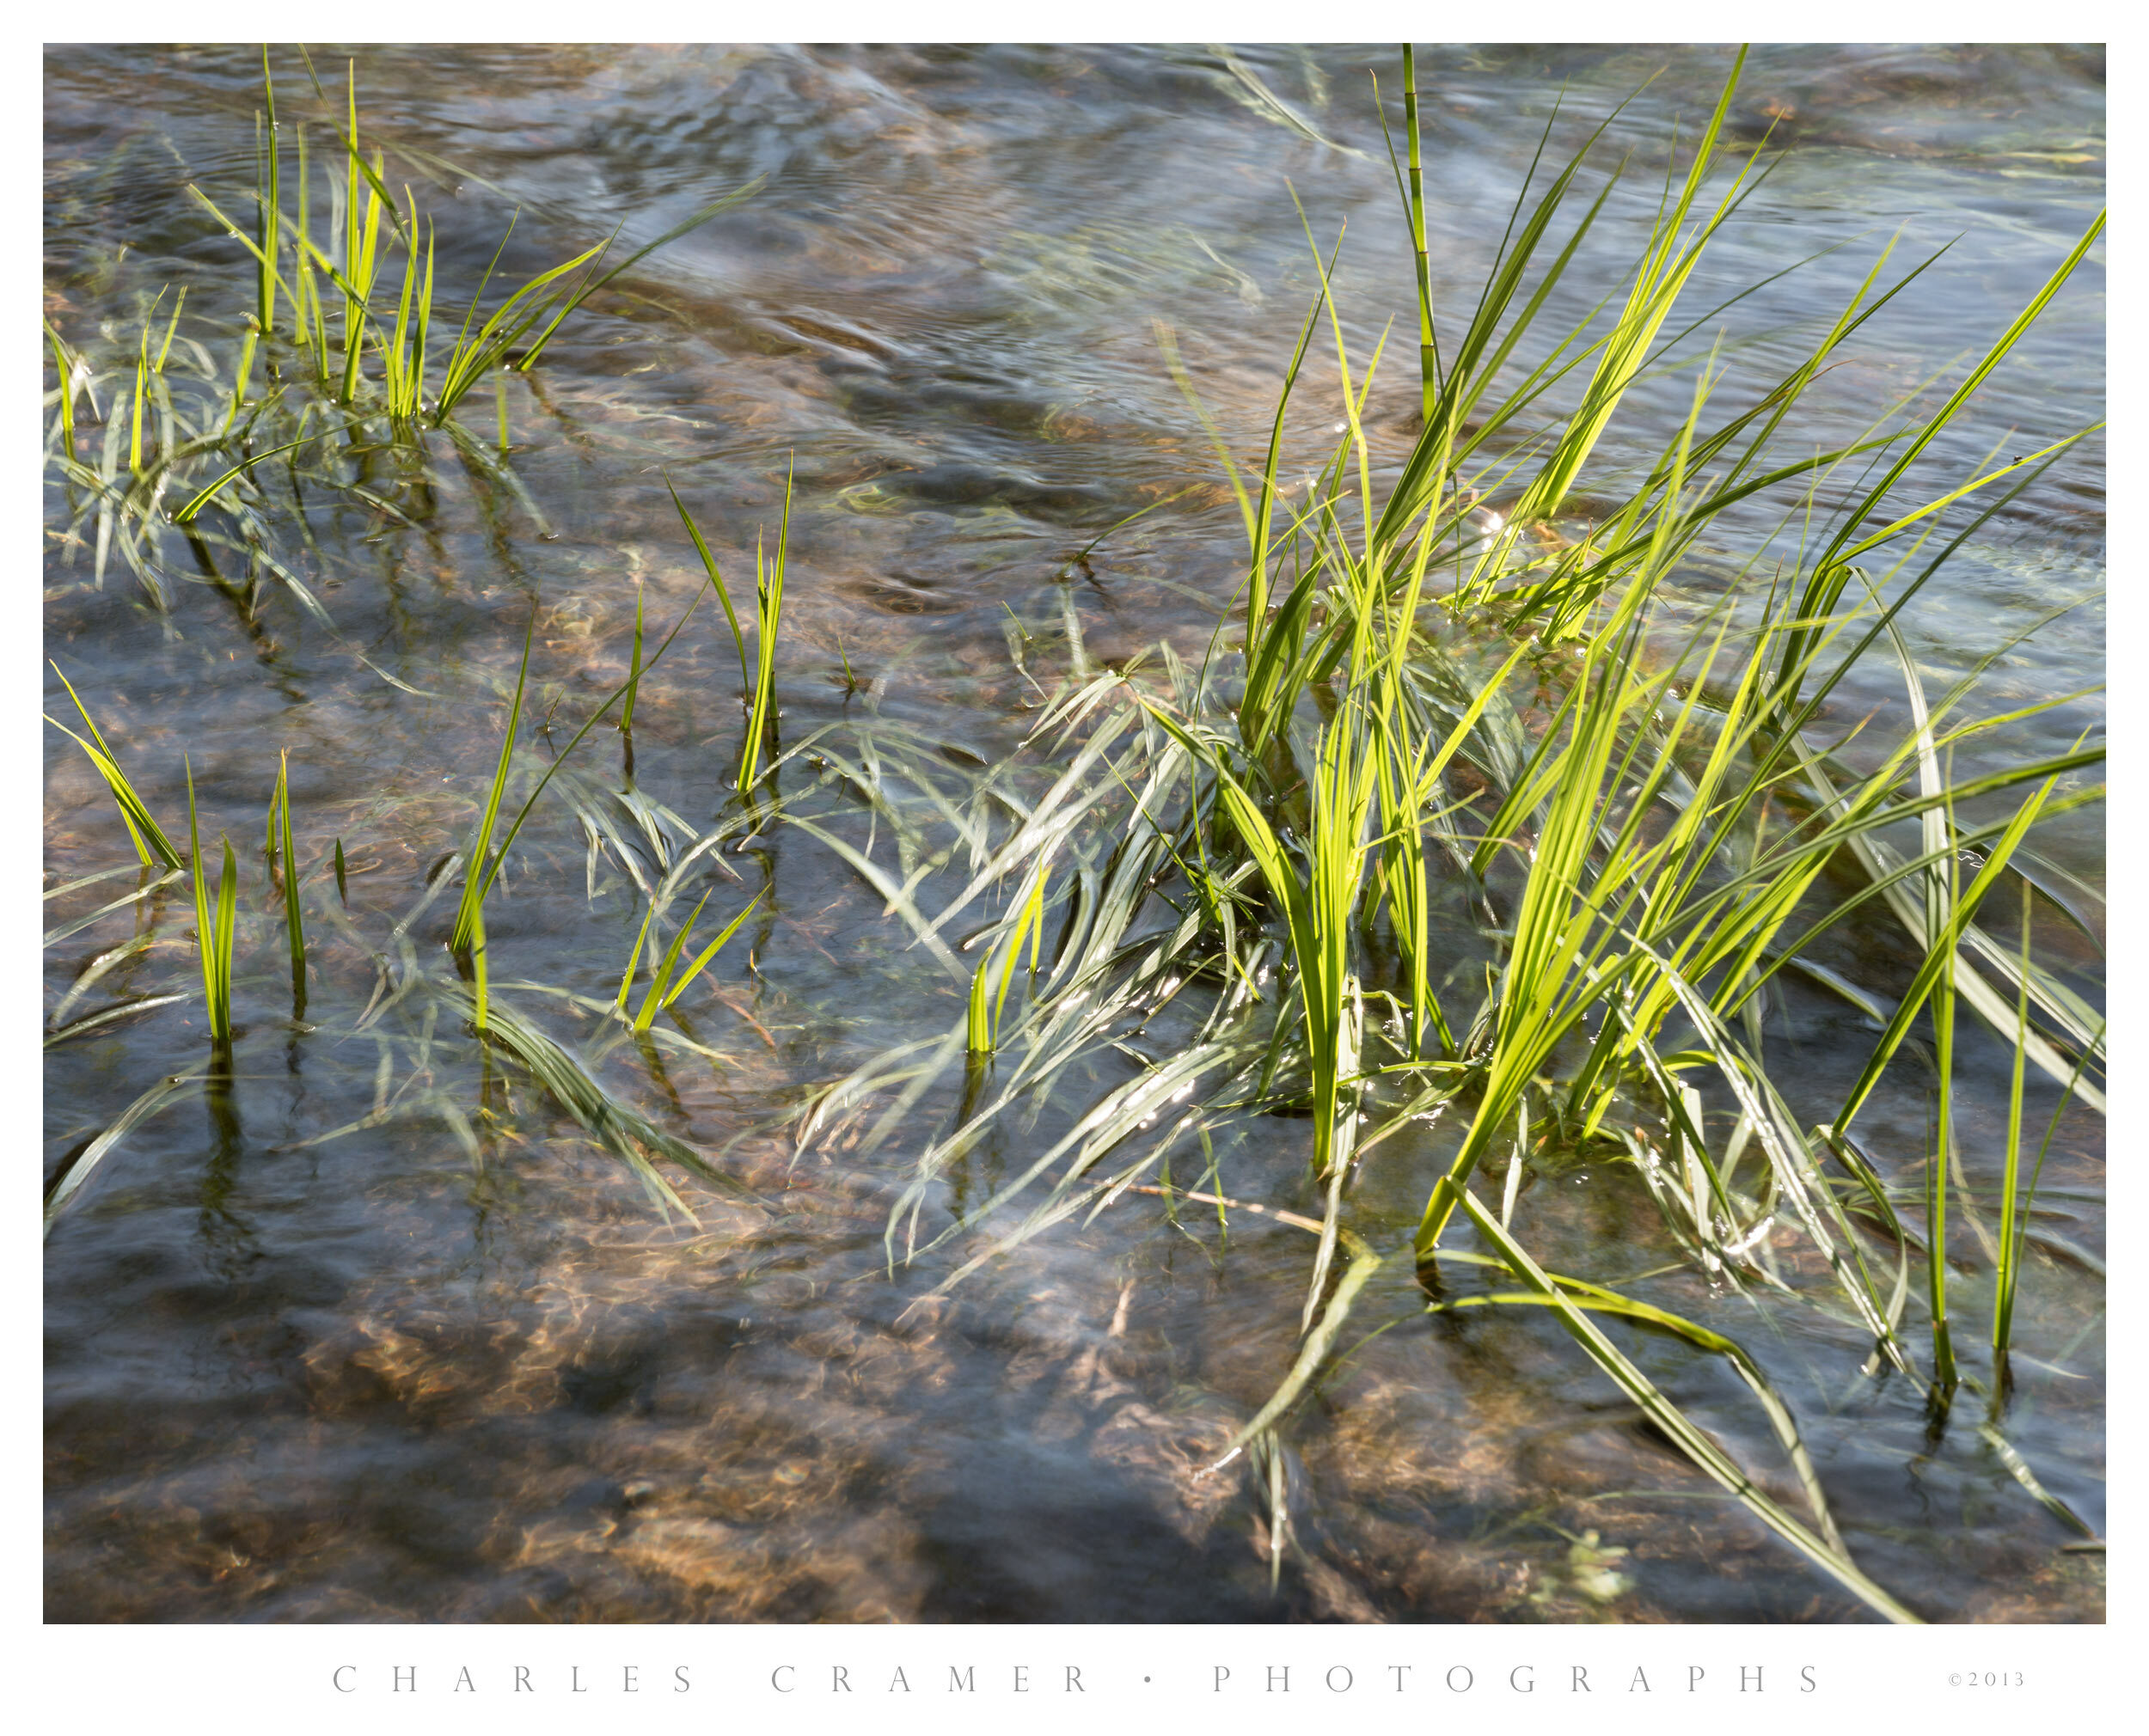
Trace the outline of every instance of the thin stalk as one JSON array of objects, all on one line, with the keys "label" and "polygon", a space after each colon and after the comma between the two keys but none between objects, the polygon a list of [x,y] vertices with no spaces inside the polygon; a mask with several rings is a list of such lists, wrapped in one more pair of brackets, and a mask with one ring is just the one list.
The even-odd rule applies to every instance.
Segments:
[{"label": "thin stalk", "polygon": [[634,714],[641,673],[641,657],[644,632],[644,610],[645,590],[639,583],[636,587],[636,608],[630,659],[630,669],[619,728],[625,739],[628,776],[632,776]]},{"label": "thin stalk", "polygon": [[[386,159],[377,151],[370,173],[360,151],[355,99],[355,65],[347,75],[348,131],[346,137],[346,228],[342,281],[344,369],[337,402],[347,407],[353,400],[361,381],[368,304],[377,269],[379,229],[383,210],[394,211],[381,188],[380,174]],[[362,179],[366,188],[362,216],[359,193]]]},{"label": "thin stalk", "polygon": [[299,877],[291,834],[287,752],[280,752],[278,779],[272,805],[272,821],[281,878],[291,962],[294,1019],[303,1018],[307,1000],[304,932],[298,888]]},{"label": "thin stalk", "polygon": [[482,912],[483,899],[497,865],[491,863],[492,840],[509,773],[525,690],[528,664],[537,613],[534,605],[525,631],[525,641],[502,744],[488,796],[464,851],[464,885],[450,941],[451,950],[473,969],[477,987],[477,1029],[486,1029],[487,979]]},{"label": "thin stalk", "polygon": [[264,98],[266,107],[265,146],[257,139],[257,172],[260,180],[257,189],[260,268],[257,276],[258,319],[261,333],[271,337],[274,334],[279,279],[274,265],[280,246],[280,171],[275,102],[266,44],[262,51]]},{"label": "thin stalk", "polygon": [[143,437],[145,412],[149,400],[148,321],[145,317],[141,334],[132,398],[132,423],[129,451],[129,469],[138,477],[143,468]]},{"label": "thin stalk", "polygon": [[2031,895],[2030,881],[2021,883],[2021,969],[2017,976],[2017,1033],[2011,1077],[2008,1122],[2002,1180],[1992,1342],[1997,1365],[2004,1372],[2009,1354],[2023,1235],[2028,1225],[2028,1211],[2018,1199],[2023,1111],[2028,1045]]},{"label": "thin stalk", "polygon": [[759,780],[760,755],[774,752],[777,744],[774,677],[777,637],[781,615],[789,526],[793,500],[793,475],[787,473],[778,545],[772,559],[757,546],[756,551],[757,629],[754,691],[738,785],[742,794],[750,792]]},{"label": "thin stalk", "polygon": [[1423,424],[1431,425],[1439,392],[1440,374],[1430,277],[1421,153],[1421,124],[1413,45],[1402,46],[1407,147],[1408,201],[1418,303]]},{"label": "thin stalk", "polygon": [[[1948,1318],[1947,1293],[1947,1183],[1952,1136],[1951,1093],[1956,1000],[1956,948],[1949,937],[1938,939],[1944,958],[1932,995],[1938,1086],[1935,1142],[1928,1166],[1926,1192],[1929,1291],[1936,1385],[1943,1395],[1950,1393],[1958,1383]],[[1959,889],[1952,852],[1944,870],[1949,902],[1952,904]]]},{"label": "thin stalk", "polygon": [[76,457],[77,440],[74,405],[77,381],[76,365],[68,346],[48,320],[46,327],[53,358],[65,455],[70,461]]},{"label": "thin stalk", "polygon": [[328,364],[324,345],[315,343],[320,307],[318,289],[309,255],[314,249],[309,230],[309,157],[304,125],[294,125],[297,155],[297,180],[294,223],[294,252],[298,262],[297,276],[298,299],[294,309],[294,335],[299,345],[311,351],[316,379],[326,381]]}]

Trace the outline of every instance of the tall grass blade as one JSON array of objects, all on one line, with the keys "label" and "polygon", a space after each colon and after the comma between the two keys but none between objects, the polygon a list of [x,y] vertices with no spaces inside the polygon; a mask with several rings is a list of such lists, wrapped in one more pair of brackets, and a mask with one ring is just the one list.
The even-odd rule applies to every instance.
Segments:
[{"label": "tall grass blade", "polygon": [[272,821],[281,878],[291,962],[294,1019],[303,1018],[307,1000],[304,931],[299,895],[299,873],[291,835],[287,752],[279,754],[279,777],[272,804]]},{"label": "tall grass blade", "polygon": [[279,279],[273,263],[280,253],[281,192],[279,149],[273,89],[266,44],[262,52],[263,89],[267,114],[264,138],[257,118],[258,203],[260,242],[256,255],[260,263],[257,283],[259,325],[264,335],[274,336]]},{"label": "tall grass blade", "polygon": [[451,932],[450,948],[472,971],[477,985],[474,1005],[478,1030],[487,1030],[487,998],[482,902],[499,865],[492,853],[493,838],[509,773],[526,686],[529,659],[537,613],[534,606],[526,627],[525,640],[499,758],[487,799],[463,852],[464,884]]},{"label": "tall grass blade", "polygon": [[1992,1342],[1997,1365],[2004,1371],[2007,1363],[2027,1210],[2019,1199],[2019,1172],[2029,1008],[2028,971],[2030,945],[2031,887],[2025,878],[2021,891],[2022,970],[2017,979],[2017,1033],[2011,1075],[2007,1127],[2001,1185],[2001,1213],[1999,1229],[1999,1258],[1996,1265]]},{"label": "tall grass blade", "polygon": [[744,795],[750,792],[760,777],[761,757],[775,744],[774,657],[781,616],[793,491],[793,477],[787,474],[778,546],[772,561],[760,547],[756,550],[756,633],[755,655],[750,665],[741,622],[708,545],[667,477],[667,486],[704,567],[709,583],[721,602],[738,657],[747,726],[741,749],[736,788]]},{"label": "tall grass blade", "polygon": [[793,502],[793,474],[787,472],[778,543],[772,559],[756,546],[756,629],[755,680],[738,786],[743,795],[750,793],[759,780],[762,756],[775,752],[777,745],[777,712],[774,678],[777,638],[781,615],[789,527]]},{"label": "tall grass blade", "polygon": [[1433,419],[1438,395],[1440,371],[1427,243],[1422,160],[1420,110],[1413,45],[1405,43],[1402,49],[1407,144],[1408,210],[1418,306],[1422,423],[1430,428]]},{"label": "tall grass blade", "polygon": [[1581,409],[1562,428],[1547,463],[1510,512],[1510,520],[1522,523],[1550,517],[1560,509],[1590,453],[1649,358],[1650,349],[1710,240],[1735,208],[1747,172],[1743,168],[1691,241],[1681,241],[1681,232],[1717,155],[1717,142],[1742,70],[1746,50],[1740,48],[1712,114],[1696,144],[1694,157],[1679,198],[1668,214],[1660,218],[1616,327],[1602,344],[1601,358]]},{"label": "tall grass blade", "polygon": [[[1860,539],[1858,528],[1879,516],[1879,506],[1913,462],[1954,419],[1966,401],[2010,352],[2072,275],[2104,229],[2107,214],[2101,211],[2070,253],[1934,414],[1924,421],[1891,466],[1853,507],[1842,513],[1840,528],[1815,562],[1799,602],[1798,614],[1806,620],[1818,621],[1830,616],[1852,575],[1851,562],[1911,523],[1903,518]],[[1793,672],[1803,668],[1805,636],[1812,628],[1795,630],[1787,639],[1777,690],[1787,695]]]}]

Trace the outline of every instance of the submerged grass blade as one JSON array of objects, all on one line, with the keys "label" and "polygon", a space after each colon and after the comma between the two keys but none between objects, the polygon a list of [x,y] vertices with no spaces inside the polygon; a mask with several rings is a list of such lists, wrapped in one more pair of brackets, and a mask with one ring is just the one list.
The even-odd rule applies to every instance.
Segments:
[{"label": "submerged grass blade", "polygon": [[43,1236],[50,1238],[55,1221],[101,1163],[125,1136],[164,1107],[203,1082],[204,1075],[180,1075],[165,1077],[137,1098],[70,1164],[64,1167],[46,1189],[43,1209]]},{"label": "submerged grass blade", "polygon": [[[674,1163],[735,1198],[755,1204],[763,1203],[755,1192],[717,1169],[690,1145],[666,1133],[608,1091],[586,1068],[542,1029],[507,1005],[497,1003],[490,1009],[487,1036],[523,1066],[562,1109],[631,1167],[655,1203],[666,1212],[676,1210],[692,1222],[700,1220],[653,1165],[658,1157]],[[474,1013],[474,998],[462,985],[451,981],[438,984],[437,992],[456,1010]]]},{"label": "submerged grass blade", "polygon": [[1278,1388],[1252,1420],[1236,1431],[1220,1458],[1206,1468],[1209,1473],[1222,1468],[1258,1436],[1273,1427],[1301,1397],[1326,1360],[1357,1296],[1382,1263],[1381,1256],[1355,1235],[1342,1232],[1342,1244],[1348,1257],[1346,1269],[1314,1325],[1304,1336],[1291,1368]]},{"label": "submerged grass blade", "polygon": [[1844,1550],[1800,1522],[1749,1479],[1736,1461],[1701,1430],[1605,1336],[1577,1299],[1552,1281],[1491,1213],[1465,1190],[1460,1204],[1474,1225],[1535,1295],[1543,1299],[1588,1355],[1618,1385],[1699,1468],[1741,1501],[1755,1516],[1815,1565],[1892,1623],[1918,1624],[1921,1620],[1861,1571]]}]

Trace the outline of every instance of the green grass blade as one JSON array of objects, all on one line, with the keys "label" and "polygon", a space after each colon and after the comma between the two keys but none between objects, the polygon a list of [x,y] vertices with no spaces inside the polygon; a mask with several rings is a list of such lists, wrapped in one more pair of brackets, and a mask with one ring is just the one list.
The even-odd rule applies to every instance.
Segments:
[{"label": "green grass blade", "polygon": [[670,244],[724,211],[753,196],[766,185],[767,176],[759,176],[734,189],[666,231],[609,272],[572,291],[517,365],[519,372],[534,368],[560,324],[592,295],[607,285],[652,253]]},{"label": "green grass blade", "polygon": [[665,992],[681,953],[703,908],[713,895],[713,888],[697,904],[677,933],[655,969],[633,1027],[639,1032],[648,1030],[658,1010],[670,999]]},{"label": "green grass blade", "polygon": [[450,944],[456,952],[469,952],[476,938],[480,908],[492,877],[488,871],[493,835],[507,781],[526,685],[528,666],[537,612],[534,606],[526,629],[522,657],[498,761],[487,798],[464,851],[465,880]]},{"label": "green grass blade", "polygon": [[666,485],[704,567],[709,584],[714,590],[723,607],[738,657],[743,694],[752,694],[756,681],[748,662],[744,637],[737,614],[716,564],[695,523],[684,506],[667,474]]},{"label": "green grass blade", "polygon": [[[1860,526],[1876,517],[1879,505],[1914,462],[1955,419],[1966,401],[2017,343],[2072,275],[2104,229],[2106,213],[2100,211],[2075,246],[1937,412],[1921,424],[1906,449],[1859,502],[1842,514],[1840,528],[1813,566],[1799,604],[1800,616],[1816,620],[1831,614],[1850,578],[1851,552]],[[1799,667],[1803,639],[1795,632],[1785,649],[1785,671]]]},{"label": "green grass blade", "polygon": [[757,893],[708,945],[702,950],[670,986],[664,993],[660,1006],[669,1007],[713,959],[725,944],[732,938],[766,894],[766,889]]},{"label": "green grass blade", "polygon": [[213,899],[201,850],[191,763],[187,763],[187,773],[191,872],[200,968],[211,1041],[219,1047],[229,1046],[232,1036],[230,1003],[232,945],[236,902],[236,873],[228,838],[225,841],[222,872]]},{"label": "green grass blade", "polygon": [[184,865],[181,853],[155,819],[113,755],[85,706],[56,663],[52,666],[65,687],[92,738],[86,740],[48,716],[47,719],[81,746],[112,792],[142,864],[148,867],[153,859],[161,860],[168,870],[178,870]]}]

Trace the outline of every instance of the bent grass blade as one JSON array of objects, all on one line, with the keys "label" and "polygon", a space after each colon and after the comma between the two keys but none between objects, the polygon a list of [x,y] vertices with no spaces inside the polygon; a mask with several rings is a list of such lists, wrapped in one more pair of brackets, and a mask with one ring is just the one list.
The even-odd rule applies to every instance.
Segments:
[{"label": "bent grass blade", "polygon": [[65,676],[54,663],[55,674],[58,675],[92,739],[87,741],[47,715],[47,719],[82,747],[114,798],[143,866],[147,867],[160,860],[168,871],[182,868],[182,856],[158,824],[119,764],[83,703]]},{"label": "bent grass blade", "polygon": [[58,1217],[116,1146],[127,1134],[166,1106],[205,1081],[205,1074],[179,1074],[165,1077],[136,1098],[106,1130],[96,1137],[73,1162],[63,1169],[48,1189],[43,1204],[43,1236],[48,1238]]},{"label": "bent grass blade", "polygon": [[[1499,1221],[1466,1189],[1460,1203],[1476,1227],[1543,1305],[1552,1308],[1561,1323],[1584,1351],[1650,1417],[1693,1462],[1805,1557],[1892,1623],[1921,1625],[1921,1620],[1859,1569],[1840,1544],[1807,1527],[1753,1482],[1740,1466],[1632,1364],[1589,1317],[1589,1305],[1548,1277]],[[1644,1307],[1593,1289],[1590,1299],[1617,1312],[1635,1314]],[[1675,1318],[1650,1309],[1638,1315],[1664,1324]],[[1683,1336],[1696,1337],[1705,1330],[1682,1322],[1678,1326]],[[1815,1516],[1829,1532],[1834,1529],[1821,1505]],[[1705,1336],[1727,1348],[1731,1342],[1708,1333]],[[1742,1355],[1732,1360],[1746,1378]],[[1818,1495],[1817,1480],[1809,1484],[1809,1493]]]}]

